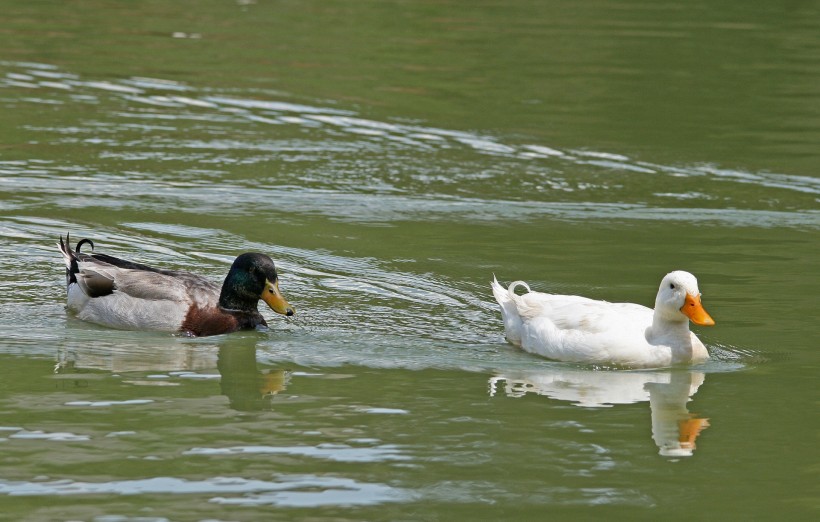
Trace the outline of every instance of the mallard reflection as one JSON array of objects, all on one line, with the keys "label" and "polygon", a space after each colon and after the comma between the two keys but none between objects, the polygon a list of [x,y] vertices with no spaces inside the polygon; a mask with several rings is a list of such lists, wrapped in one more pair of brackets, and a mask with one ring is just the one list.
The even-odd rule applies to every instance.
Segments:
[{"label": "mallard reflection", "polygon": [[709,426],[708,420],[688,412],[687,405],[706,378],[703,372],[670,370],[666,371],[599,371],[568,368],[554,368],[535,371],[509,371],[489,378],[489,392],[492,397],[498,393],[500,387],[507,396],[518,397],[531,393],[569,402],[581,407],[610,407],[620,404],[629,404],[649,401],[652,422],[652,437],[661,455],[672,457],[691,456],[696,448],[695,442],[700,433]]},{"label": "mallard reflection", "polygon": [[145,372],[155,372],[202,371],[216,368],[217,348],[210,344],[189,343],[174,337],[163,338],[149,334],[142,337],[129,339],[121,332],[116,332],[116,336],[104,342],[69,342],[58,348],[55,373],[68,373],[75,369],[108,371],[114,373]]},{"label": "mallard reflection", "polygon": [[146,334],[136,338],[133,333],[123,334],[117,335],[113,341],[95,343],[71,342],[58,349],[55,373],[57,378],[73,377],[95,370],[117,374],[123,377],[122,383],[143,386],[179,386],[186,382],[219,381],[221,393],[227,397],[231,408],[240,411],[270,410],[273,397],[287,387],[291,372],[283,369],[272,369],[260,368],[257,362],[257,342],[253,336],[241,337],[234,336],[214,343],[212,338],[205,342]]},{"label": "mallard reflection", "polygon": [[272,400],[276,394],[286,389],[289,382],[291,372],[280,369],[258,369],[255,346],[230,346],[220,347],[217,362],[217,367],[221,375],[220,383],[221,391],[230,400],[230,407],[239,411],[254,411],[270,409]]}]

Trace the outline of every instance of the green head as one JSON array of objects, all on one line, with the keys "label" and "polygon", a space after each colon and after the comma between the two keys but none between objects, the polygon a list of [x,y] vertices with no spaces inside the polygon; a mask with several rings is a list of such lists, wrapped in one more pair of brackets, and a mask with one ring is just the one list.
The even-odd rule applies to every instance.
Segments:
[{"label": "green head", "polygon": [[272,310],[283,315],[291,316],[295,314],[295,309],[291,306],[280,292],[278,284],[278,277],[274,263],[269,256],[259,253],[244,253],[236,258],[223,284],[219,300],[219,304],[222,308],[252,312],[257,310],[258,299],[265,301]]}]

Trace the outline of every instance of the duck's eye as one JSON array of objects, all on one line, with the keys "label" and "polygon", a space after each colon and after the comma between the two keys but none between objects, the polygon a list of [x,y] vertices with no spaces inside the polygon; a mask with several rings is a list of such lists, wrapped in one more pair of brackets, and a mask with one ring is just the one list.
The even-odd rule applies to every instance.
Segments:
[{"label": "duck's eye", "polygon": [[670,287],[671,289],[675,289],[676,287],[674,283],[670,283]]}]

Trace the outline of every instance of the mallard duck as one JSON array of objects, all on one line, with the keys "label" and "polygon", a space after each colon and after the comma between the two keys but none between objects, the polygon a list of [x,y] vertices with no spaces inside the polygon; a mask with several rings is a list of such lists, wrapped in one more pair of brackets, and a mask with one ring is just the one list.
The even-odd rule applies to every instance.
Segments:
[{"label": "mallard duck", "polygon": [[203,277],[183,271],[158,269],[103,254],[81,252],[82,245],[88,244],[94,250],[94,243],[89,239],[81,239],[72,252],[67,234],[65,241],[60,237],[59,247],[66,263],[67,309],[82,320],[118,329],[173,331],[192,336],[204,336],[221,334],[268,325],[256,306],[261,298],[273,311],[291,317],[296,311],[280,293],[278,276],[273,262],[269,256],[259,253],[243,253],[234,261],[221,287]]},{"label": "mallard duck", "polygon": [[[657,367],[700,362],[709,358],[705,345],[689,329],[689,322],[709,326],[716,324],[702,306],[696,277],[686,271],[674,271],[665,276],[660,285],[653,310],[637,304],[605,302],[572,295],[555,295],[531,291],[524,281],[515,281],[505,290],[494,277],[492,288],[495,298],[500,305],[507,341],[529,352],[551,359],[573,362],[622,365],[632,367]],[[517,296],[515,288],[522,285],[528,292]]]}]

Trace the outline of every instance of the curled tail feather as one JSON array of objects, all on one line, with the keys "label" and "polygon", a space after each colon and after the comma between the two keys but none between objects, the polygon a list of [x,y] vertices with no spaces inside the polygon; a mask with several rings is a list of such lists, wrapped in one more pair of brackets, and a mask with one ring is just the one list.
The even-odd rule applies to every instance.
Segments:
[{"label": "curled tail feather", "polygon": [[508,288],[504,289],[498,282],[494,274],[493,279],[491,284],[494,295],[501,308],[502,318],[504,322],[506,339],[511,343],[520,346],[521,342],[521,336],[522,322],[520,314],[520,309],[522,305],[521,298],[515,292],[516,286],[523,286],[529,293],[530,291],[528,284],[522,281],[516,281],[510,284]]},{"label": "curled tail feather", "polygon": [[[527,283],[523,281],[515,281],[509,285],[507,292],[509,298],[514,304],[519,320],[524,319],[531,319],[542,313],[542,303],[539,298],[544,295],[532,291]],[[520,295],[515,293],[515,289],[519,286],[523,286],[527,292]]]},{"label": "curled tail feather", "polygon": [[525,282],[520,280],[514,282],[510,284],[507,290],[512,298],[517,297],[517,294],[515,294],[515,289],[519,286],[523,286],[527,291],[527,293],[531,292],[529,285]]}]

